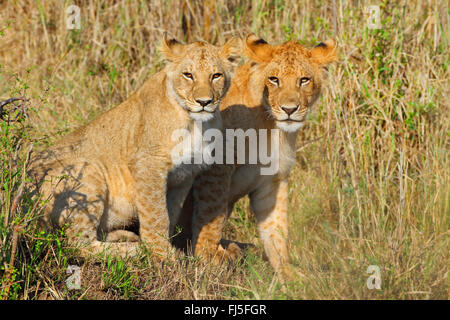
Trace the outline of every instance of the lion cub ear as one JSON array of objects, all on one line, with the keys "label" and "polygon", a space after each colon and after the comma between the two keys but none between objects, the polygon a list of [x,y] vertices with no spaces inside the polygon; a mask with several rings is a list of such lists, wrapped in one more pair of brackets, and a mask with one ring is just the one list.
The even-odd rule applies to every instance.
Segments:
[{"label": "lion cub ear", "polygon": [[246,37],[245,44],[245,55],[255,62],[264,63],[270,62],[272,58],[274,50],[274,47],[269,44],[264,40],[258,37],[254,34],[251,34]]},{"label": "lion cub ear", "polygon": [[222,58],[227,60],[233,64],[238,64],[241,56],[242,54],[242,41],[240,38],[232,37],[220,48],[220,55]]},{"label": "lion cub ear", "polygon": [[163,39],[161,47],[159,49],[163,55],[164,55],[167,60],[172,61],[176,60],[177,58],[181,56],[184,48],[184,47],[185,46],[175,39],[171,38],[169,40],[167,33],[165,33]]},{"label": "lion cub ear", "polygon": [[335,61],[337,59],[337,55],[338,53],[336,41],[334,39],[330,39],[328,40],[320,43],[310,50],[311,58],[312,61],[320,65],[324,66],[331,62]]}]

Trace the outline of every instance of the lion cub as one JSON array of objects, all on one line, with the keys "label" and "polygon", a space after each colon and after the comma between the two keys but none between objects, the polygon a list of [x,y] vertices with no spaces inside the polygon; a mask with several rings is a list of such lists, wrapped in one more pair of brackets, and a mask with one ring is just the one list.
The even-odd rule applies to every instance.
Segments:
[{"label": "lion cub", "polygon": [[[167,255],[170,219],[168,211],[176,216],[193,181],[201,166],[184,164],[186,159],[174,159],[170,153],[177,141],[172,141],[172,133],[178,129],[186,129],[190,132],[203,121],[203,127],[221,127],[220,113],[217,107],[229,88],[233,67],[231,61],[239,53],[240,41],[232,37],[222,48],[200,42],[184,45],[175,40],[164,37],[161,49],[168,62],[165,68],[146,81],[142,87],[127,100],[90,123],[65,137],[55,145],[34,157],[30,173],[41,186],[42,199],[50,199],[44,210],[43,223],[59,226],[67,225],[66,233],[71,243],[85,243],[81,248],[83,255],[99,253],[108,248],[114,254],[126,255],[135,253],[140,242],[112,242],[117,240],[140,241],[151,247],[153,253],[162,258]],[[138,235],[126,229],[131,225],[138,223]],[[174,208],[168,208],[168,200]]]},{"label": "lion cub", "polygon": [[[311,49],[306,48],[291,40],[276,47],[253,35],[246,38],[245,53],[251,60],[237,69],[230,90],[220,106],[224,126],[225,130],[243,130],[248,133],[247,137],[250,142],[252,132],[269,132],[269,137],[264,140],[255,133],[256,140],[244,150],[247,155],[252,151],[267,147],[270,154],[275,152],[275,142],[278,147],[276,173],[263,174],[262,168],[267,166],[260,163],[254,163],[214,165],[198,175],[194,183],[192,198],[187,198],[180,220],[187,238],[191,236],[195,254],[199,256],[231,259],[240,253],[240,247],[235,243],[222,240],[222,231],[236,201],[242,197],[249,195],[251,209],[256,217],[260,236],[269,261],[276,271],[289,276],[288,235],[288,177],[295,160],[297,133],[304,123],[307,113],[319,96],[322,84],[322,67],[335,60],[337,52],[335,40],[329,40]],[[192,224],[188,219],[192,216]],[[226,242],[230,243],[225,249]]]}]

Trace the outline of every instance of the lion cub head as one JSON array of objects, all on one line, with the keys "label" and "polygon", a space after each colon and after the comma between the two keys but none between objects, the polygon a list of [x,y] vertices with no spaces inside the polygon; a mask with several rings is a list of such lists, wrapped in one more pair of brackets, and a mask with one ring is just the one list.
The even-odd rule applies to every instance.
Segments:
[{"label": "lion cub head", "polygon": [[262,95],[262,102],[276,122],[277,127],[286,132],[295,132],[301,128],[309,109],[319,96],[322,80],[322,67],[336,59],[337,50],[335,41],[331,39],[318,45],[312,49],[308,49],[293,41],[289,41],[281,45],[275,46],[269,44],[265,41],[252,34],[246,38],[245,53],[254,63],[252,74],[256,77],[256,81],[251,89],[255,94]]},{"label": "lion cub head", "polygon": [[198,121],[207,121],[212,119],[221,99],[224,97],[231,83],[231,77],[235,66],[234,62],[239,54],[241,47],[241,41],[236,38],[231,38],[226,44],[221,47],[217,47],[207,43],[199,42],[184,45],[174,39],[169,39],[165,36],[162,44],[161,51],[167,59],[168,63],[166,67],[167,79],[166,83],[169,95],[176,100],[177,103],[187,111],[192,119]]}]

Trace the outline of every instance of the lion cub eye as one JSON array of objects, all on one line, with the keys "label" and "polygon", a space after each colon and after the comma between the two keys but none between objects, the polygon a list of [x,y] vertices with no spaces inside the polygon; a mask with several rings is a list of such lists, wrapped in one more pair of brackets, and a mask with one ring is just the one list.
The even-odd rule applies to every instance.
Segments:
[{"label": "lion cub eye", "polygon": [[307,77],[302,77],[299,82],[300,82],[301,87],[302,86],[305,85],[309,83],[311,79]]},{"label": "lion cub eye", "polygon": [[279,79],[276,77],[273,76],[268,78],[269,80],[272,84],[279,85]]},{"label": "lion cub eye", "polygon": [[222,74],[220,73],[216,73],[212,75],[212,80],[215,80],[220,78],[221,76],[222,78]]},{"label": "lion cub eye", "polygon": [[193,79],[193,75],[191,73],[185,72],[184,71],[183,75],[185,78],[193,80],[191,79]]}]

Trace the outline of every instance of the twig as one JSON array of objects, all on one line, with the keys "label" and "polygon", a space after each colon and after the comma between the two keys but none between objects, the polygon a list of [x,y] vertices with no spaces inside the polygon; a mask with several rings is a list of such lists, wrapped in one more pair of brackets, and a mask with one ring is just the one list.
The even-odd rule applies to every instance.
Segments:
[{"label": "twig", "polygon": [[[14,122],[18,121],[21,115],[25,118],[28,118],[26,102],[27,101],[25,97],[20,97],[18,98],[10,98],[0,102],[0,119],[8,123]],[[13,109],[7,112],[6,113],[4,107],[9,104],[10,104],[17,101],[22,101],[22,103],[17,106],[15,104]],[[18,110],[19,112],[13,120],[9,120],[9,115],[11,111],[16,111]],[[8,119],[5,119],[5,112],[8,116]]]},{"label": "twig", "polygon": [[23,100],[23,98],[10,98],[5,100],[1,102],[0,103],[0,112],[2,111],[4,106],[11,103],[16,101]]},{"label": "twig", "polygon": [[7,273],[7,278],[6,280],[7,284],[4,293],[4,300],[8,299],[8,296],[10,288],[12,284],[10,281],[11,280],[14,267],[14,263],[17,247],[18,240],[19,226],[15,226],[13,231],[12,242],[12,247],[10,260]]}]

